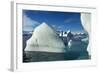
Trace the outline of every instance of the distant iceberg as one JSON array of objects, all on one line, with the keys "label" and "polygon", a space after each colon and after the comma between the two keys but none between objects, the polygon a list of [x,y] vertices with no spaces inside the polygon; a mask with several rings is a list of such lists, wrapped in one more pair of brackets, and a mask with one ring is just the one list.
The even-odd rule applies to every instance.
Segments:
[{"label": "distant iceberg", "polygon": [[90,41],[89,40],[88,36],[87,38],[82,39],[81,41],[86,42]]},{"label": "distant iceberg", "polygon": [[25,51],[36,51],[51,52],[64,52],[65,50],[64,51],[65,46],[63,42],[59,37],[54,29],[44,22],[43,23],[36,27],[33,32],[31,38],[28,40],[27,41]]}]

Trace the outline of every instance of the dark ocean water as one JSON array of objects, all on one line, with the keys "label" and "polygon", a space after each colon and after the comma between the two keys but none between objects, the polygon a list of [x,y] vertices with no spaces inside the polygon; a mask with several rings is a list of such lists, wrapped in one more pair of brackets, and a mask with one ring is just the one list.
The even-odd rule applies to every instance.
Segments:
[{"label": "dark ocean water", "polygon": [[34,62],[47,61],[55,61],[68,60],[77,60],[90,59],[88,53],[89,52],[83,52],[85,53],[81,52],[77,52],[79,51],[75,52],[73,50],[73,52],[59,53],[55,53],[45,52],[41,52],[37,51],[39,52],[33,51],[29,51],[31,52],[26,52],[26,56],[24,57],[23,58],[23,62]]},{"label": "dark ocean water", "polygon": [[67,48],[63,48],[67,51],[63,53],[58,53],[48,52],[34,51],[27,51],[25,52],[24,50],[26,46],[26,41],[32,36],[30,35],[24,35],[23,38],[23,62],[34,62],[49,61],[56,61],[67,60],[65,61],[70,60],[79,60],[90,59],[90,55],[89,57],[87,50],[88,42],[77,41],[73,41],[73,46],[72,44],[71,48],[65,47]]}]

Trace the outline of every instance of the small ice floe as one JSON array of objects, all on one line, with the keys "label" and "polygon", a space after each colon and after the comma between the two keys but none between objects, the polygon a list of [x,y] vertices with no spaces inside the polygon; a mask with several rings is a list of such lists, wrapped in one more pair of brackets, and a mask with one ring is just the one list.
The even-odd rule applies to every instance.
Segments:
[{"label": "small ice floe", "polygon": [[68,48],[71,48],[72,44],[72,40],[69,40],[68,43]]},{"label": "small ice floe", "polygon": [[84,38],[80,40],[83,42],[88,42],[89,40],[88,36],[87,38]]}]

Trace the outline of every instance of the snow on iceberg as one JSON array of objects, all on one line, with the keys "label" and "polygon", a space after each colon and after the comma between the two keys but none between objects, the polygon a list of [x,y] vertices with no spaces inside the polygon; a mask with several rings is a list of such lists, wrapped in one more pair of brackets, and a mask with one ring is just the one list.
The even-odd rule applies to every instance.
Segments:
[{"label": "snow on iceberg", "polygon": [[32,36],[31,37],[27,42],[27,44],[25,50],[26,51],[38,51],[53,52],[64,52],[64,50],[65,46],[63,42],[58,36],[55,30],[49,26],[49,25],[44,22],[45,23],[43,23],[36,27],[34,31],[33,32]]}]

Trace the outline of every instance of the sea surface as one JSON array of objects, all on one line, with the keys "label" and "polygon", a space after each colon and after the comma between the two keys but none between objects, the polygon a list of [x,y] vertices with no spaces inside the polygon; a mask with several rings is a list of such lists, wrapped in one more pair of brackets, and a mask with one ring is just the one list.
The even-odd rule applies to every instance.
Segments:
[{"label": "sea surface", "polygon": [[27,63],[28,62],[40,62],[45,61],[43,62],[48,61],[60,61],[67,60],[65,61],[72,60],[82,60],[91,59],[91,58],[88,53],[87,50],[88,42],[84,42],[77,40],[73,41],[72,44],[71,48],[66,47],[65,49],[64,47],[65,51],[66,52],[60,53],[52,52],[48,52],[34,51],[24,51],[24,50],[26,46],[26,41],[31,37],[31,33],[29,36],[29,34],[27,35],[23,35],[23,62]]}]

